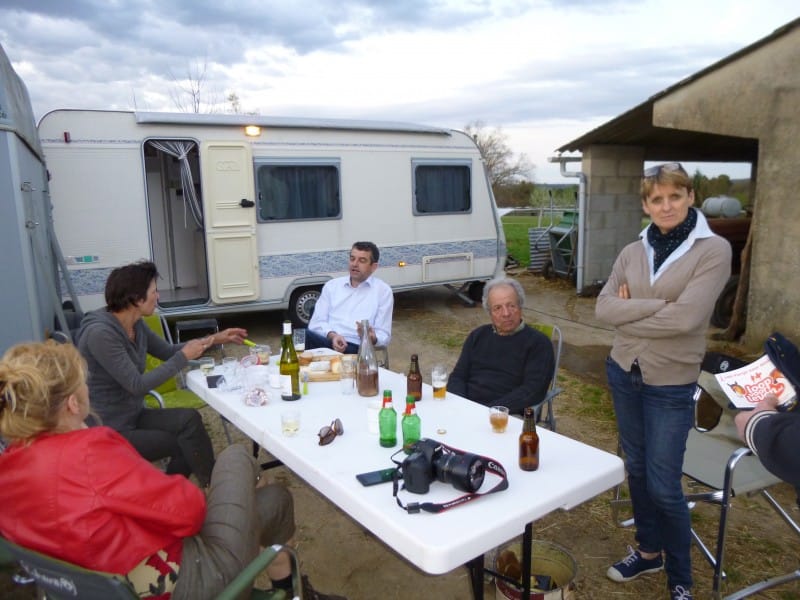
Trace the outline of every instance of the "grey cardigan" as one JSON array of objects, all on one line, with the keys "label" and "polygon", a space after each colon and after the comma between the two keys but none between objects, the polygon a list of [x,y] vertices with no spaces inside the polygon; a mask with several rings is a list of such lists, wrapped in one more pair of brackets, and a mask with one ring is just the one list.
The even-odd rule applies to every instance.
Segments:
[{"label": "grey cardigan", "polygon": [[[101,417],[103,424],[120,431],[133,430],[143,406],[144,395],[177,374],[189,362],[180,351],[184,344],[171,345],[152,331],[140,318],[134,326],[135,341],[130,340],[118,319],[104,308],[86,314],[82,322],[78,337],[78,348],[87,362],[89,374],[88,381],[90,402],[93,410]],[[166,362],[145,374],[146,357],[148,353]]]},{"label": "grey cardigan", "polygon": [[[596,317],[617,328],[610,356],[627,372],[634,360],[638,360],[644,382],[651,385],[680,385],[696,382],[706,347],[706,333],[715,302],[730,275],[731,248],[726,240],[712,233],[700,214],[697,228],[701,234],[695,236],[688,251],[666,267],[652,283],[645,244],[640,240],[627,245],[616,259],[611,275],[599,295],[596,306]],[[631,299],[622,299],[617,296],[621,283],[628,283]]]}]

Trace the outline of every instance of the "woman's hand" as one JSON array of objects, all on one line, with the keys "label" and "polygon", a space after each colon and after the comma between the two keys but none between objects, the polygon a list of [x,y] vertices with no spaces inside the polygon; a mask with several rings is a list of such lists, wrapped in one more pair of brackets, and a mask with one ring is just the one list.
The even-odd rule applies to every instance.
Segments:
[{"label": "woman's hand", "polygon": [[624,283],[620,285],[618,292],[618,297],[621,299],[630,299],[631,297],[629,289],[627,283]]},{"label": "woman's hand", "polygon": [[215,336],[205,336],[207,337],[193,339],[189,341],[181,348],[181,352],[185,355],[188,360],[193,360],[200,357],[204,352],[214,344],[213,337]]},{"label": "woman's hand", "polygon": [[247,330],[240,328],[228,328],[211,336],[214,344],[220,344],[231,343],[242,344],[245,338],[247,338],[248,334]]}]

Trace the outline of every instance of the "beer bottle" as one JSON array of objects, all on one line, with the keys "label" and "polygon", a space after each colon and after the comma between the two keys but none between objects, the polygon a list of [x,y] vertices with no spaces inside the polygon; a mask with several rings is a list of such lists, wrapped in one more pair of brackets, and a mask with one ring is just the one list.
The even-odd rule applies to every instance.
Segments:
[{"label": "beer bottle", "polygon": [[394,447],[397,443],[397,437],[396,433],[397,425],[397,414],[393,406],[391,390],[384,390],[383,395],[383,404],[378,416],[379,422],[379,442],[382,447]]},{"label": "beer bottle", "polygon": [[281,398],[288,401],[297,400],[301,397],[300,391],[299,372],[299,361],[293,343],[291,322],[287,320],[283,324],[283,333],[281,343],[281,353],[279,366],[281,385]]},{"label": "beer bottle", "polygon": [[401,425],[403,440],[403,450],[409,455],[414,444],[420,440],[421,436],[421,422],[420,417],[416,414],[414,397],[411,395],[406,395],[406,407],[402,418]]},{"label": "beer bottle", "polygon": [[366,397],[377,396],[379,387],[377,358],[374,349],[369,333],[369,321],[365,319],[361,321],[361,342],[357,356],[356,373],[356,384],[359,395]]},{"label": "beer bottle", "polygon": [[417,403],[421,400],[422,392],[422,377],[419,369],[418,358],[418,354],[412,354],[409,369],[407,376],[407,395],[412,395]]},{"label": "beer bottle", "polygon": [[519,466],[522,470],[529,471],[534,471],[538,469],[539,465],[539,438],[536,430],[534,409],[531,406],[524,409],[524,415],[523,428],[519,438]]}]

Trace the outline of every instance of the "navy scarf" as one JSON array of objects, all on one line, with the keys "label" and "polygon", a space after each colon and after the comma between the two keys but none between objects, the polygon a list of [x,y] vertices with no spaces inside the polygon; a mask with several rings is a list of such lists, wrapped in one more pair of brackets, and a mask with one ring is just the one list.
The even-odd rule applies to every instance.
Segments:
[{"label": "navy scarf", "polygon": [[647,230],[647,237],[648,241],[654,250],[654,275],[672,252],[676,249],[686,240],[697,224],[697,214],[694,208],[690,207],[687,217],[683,222],[673,229],[665,234],[661,233],[658,227],[651,223]]}]

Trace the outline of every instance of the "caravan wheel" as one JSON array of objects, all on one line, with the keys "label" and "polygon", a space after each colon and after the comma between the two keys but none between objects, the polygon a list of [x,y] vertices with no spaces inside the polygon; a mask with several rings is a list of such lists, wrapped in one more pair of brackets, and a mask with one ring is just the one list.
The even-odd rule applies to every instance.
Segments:
[{"label": "caravan wheel", "polygon": [[294,291],[290,297],[289,312],[289,316],[294,328],[303,328],[307,327],[314,310],[315,305],[321,294],[321,288],[315,287],[313,288],[301,288]]}]

